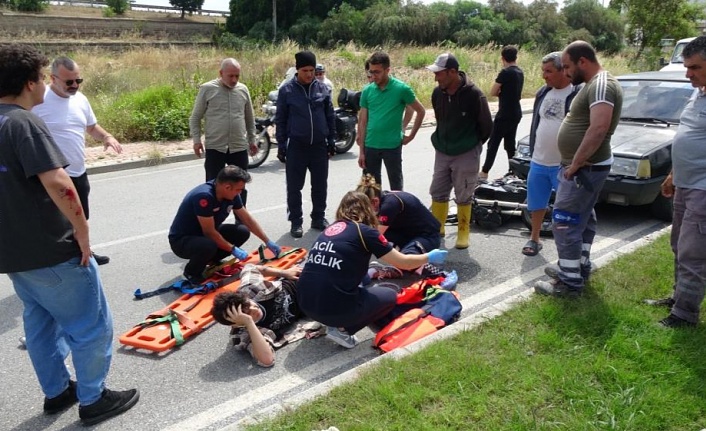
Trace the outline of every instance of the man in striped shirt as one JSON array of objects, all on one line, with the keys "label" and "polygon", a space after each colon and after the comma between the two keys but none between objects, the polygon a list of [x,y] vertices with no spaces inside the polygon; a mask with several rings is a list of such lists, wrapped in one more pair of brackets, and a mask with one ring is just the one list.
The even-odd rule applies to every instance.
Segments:
[{"label": "man in striped shirt", "polygon": [[550,281],[538,281],[535,285],[535,291],[540,294],[555,296],[577,296],[581,294],[591,271],[590,250],[596,231],[596,219],[594,207],[602,187],[610,171],[613,160],[610,142],[613,133],[618,124],[622,107],[622,90],[617,80],[600,66],[593,47],[585,41],[575,41],[568,45],[562,53],[562,62],[565,73],[574,85],[585,83],[584,88],[576,95],[560,128],[558,136],[558,146],[562,157],[553,215],[553,233],[559,257],[558,268],[549,266],[544,272],[551,277]]}]

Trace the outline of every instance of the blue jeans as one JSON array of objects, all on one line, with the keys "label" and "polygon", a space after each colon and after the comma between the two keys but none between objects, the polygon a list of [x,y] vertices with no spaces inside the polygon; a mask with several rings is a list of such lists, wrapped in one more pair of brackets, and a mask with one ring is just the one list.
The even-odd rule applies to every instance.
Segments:
[{"label": "blue jeans", "polygon": [[71,350],[77,381],[77,395],[81,405],[89,405],[99,400],[111,362],[113,329],[111,314],[104,294],[95,259],[91,258],[89,266],[81,267],[79,258],[73,258],[66,262],[50,267],[8,274],[16,292],[24,304],[23,320],[28,352],[40,384],[46,397],[51,398],[58,396],[67,388],[70,376],[64,361]]}]

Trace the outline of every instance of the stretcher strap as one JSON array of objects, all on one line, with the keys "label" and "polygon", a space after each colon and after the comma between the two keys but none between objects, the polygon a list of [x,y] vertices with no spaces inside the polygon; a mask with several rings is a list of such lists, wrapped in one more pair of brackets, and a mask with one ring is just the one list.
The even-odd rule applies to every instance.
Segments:
[{"label": "stretcher strap", "polygon": [[284,252],[281,252],[279,255],[272,258],[266,258],[265,255],[266,246],[262,243],[258,248],[259,259],[261,264],[277,260],[282,258],[290,254],[299,252],[303,249],[300,248],[294,248]]}]

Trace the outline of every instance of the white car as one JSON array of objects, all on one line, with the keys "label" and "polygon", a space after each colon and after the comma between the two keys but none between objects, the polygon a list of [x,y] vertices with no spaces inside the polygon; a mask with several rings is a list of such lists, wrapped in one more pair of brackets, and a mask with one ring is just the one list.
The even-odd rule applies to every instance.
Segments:
[{"label": "white car", "polygon": [[669,62],[668,62],[663,58],[660,59],[660,65],[664,67],[659,71],[685,71],[683,60],[682,52],[685,46],[690,42],[696,38],[694,37],[679,40],[676,44]]}]

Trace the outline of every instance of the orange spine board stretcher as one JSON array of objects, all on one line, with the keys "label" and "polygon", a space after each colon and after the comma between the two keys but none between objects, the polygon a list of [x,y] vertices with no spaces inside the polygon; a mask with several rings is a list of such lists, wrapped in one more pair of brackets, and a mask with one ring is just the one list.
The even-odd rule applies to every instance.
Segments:
[{"label": "orange spine board stretcher", "polygon": [[[171,310],[177,314],[183,338],[186,340],[213,322],[215,318],[210,314],[214,298],[218,293],[226,291],[236,291],[240,285],[240,280],[238,279],[204,295],[198,294],[184,294],[165,308],[157,311],[148,316],[162,315]],[[120,344],[156,352],[163,352],[176,346],[176,339],[172,337],[170,323],[164,322],[155,325],[143,327],[135,326],[119,337]],[[267,261],[263,265],[284,269],[289,268],[306,258],[307,250],[302,248],[295,252],[274,260]],[[257,249],[244,260],[240,262],[243,264],[260,264],[260,258]],[[282,247],[283,252],[292,249],[292,247]],[[271,257],[271,252],[265,252]]]}]

